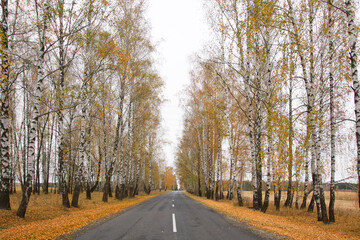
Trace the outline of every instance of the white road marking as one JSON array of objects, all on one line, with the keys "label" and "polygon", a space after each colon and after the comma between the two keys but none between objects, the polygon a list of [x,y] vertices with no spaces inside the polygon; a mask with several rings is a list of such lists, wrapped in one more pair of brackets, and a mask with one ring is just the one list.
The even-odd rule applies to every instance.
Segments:
[{"label": "white road marking", "polygon": [[172,204],[172,207],[174,207],[174,204]]},{"label": "white road marking", "polygon": [[176,224],[175,215],[173,212],[172,216],[173,224],[173,232],[176,233],[177,231]]}]

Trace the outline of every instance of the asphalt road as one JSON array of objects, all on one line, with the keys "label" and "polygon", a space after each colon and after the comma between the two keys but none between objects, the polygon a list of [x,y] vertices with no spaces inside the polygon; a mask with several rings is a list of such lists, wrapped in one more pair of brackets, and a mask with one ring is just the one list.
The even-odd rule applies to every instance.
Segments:
[{"label": "asphalt road", "polygon": [[251,229],[242,224],[232,221],[211,209],[186,196],[181,192],[169,192],[169,193],[153,198],[109,220],[87,230],[83,230],[73,235],[72,239],[83,240],[98,240],[129,239],[133,240],[138,239],[174,239],[178,240],[187,239],[201,240],[222,239],[226,240],[237,239],[251,240],[256,239],[267,239],[271,236],[257,235]]}]

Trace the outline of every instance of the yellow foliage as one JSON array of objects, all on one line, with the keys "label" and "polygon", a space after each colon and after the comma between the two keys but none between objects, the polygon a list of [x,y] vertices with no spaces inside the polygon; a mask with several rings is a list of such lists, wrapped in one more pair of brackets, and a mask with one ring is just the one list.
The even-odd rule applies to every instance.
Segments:
[{"label": "yellow foliage", "polygon": [[105,6],[109,5],[108,4],[108,1],[104,0],[102,0],[102,4]]},{"label": "yellow foliage", "polygon": [[166,187],[168,188],[166,189],[171,189],[171,188],[175,183],[176,185],[176,178],[174,174],[174,171],[172,167],[166,167],[166,169],[164,173],[163,180],[163,186]]}]

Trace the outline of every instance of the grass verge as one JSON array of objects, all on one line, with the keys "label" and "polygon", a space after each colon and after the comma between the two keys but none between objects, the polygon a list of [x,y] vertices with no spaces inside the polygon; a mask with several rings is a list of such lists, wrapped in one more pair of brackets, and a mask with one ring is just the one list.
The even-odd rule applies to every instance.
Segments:
[{"label": "grass verge", "polygon": [[[287,215],[276,215],[265,213],[267,214],[245,207],[240,207],[235,205],[234,202],[224,200],[222,201],[215,201],[195,196],[188,193],[184,193],[188,196],[215,210],[233,218],[246,224],[267,231],[274,233],[278,235],[287,237],[290,239],[297,239],[301,240],[308,239],[326,239],[347,240],[360,239],[360,225],[358,224],[360,220],[357,216],[347,220],[341,219],[335,223],[326,225],[321,222],[316,221],[316,219],[313,214],[308,214],[304,210],[295,215],[293,211]],[[346,226],[350,224],[352,226]]]},{"label": "grass verge", "polygon": [[26,217],[23,219],[16,216],[17,204],[20,198],[20,193],[11,196],[12,207],[12,211],[4,210],[0,210],[0,239],[55,239],[63,235],[69,234],[85,226],[94,221],[117,213],[129,207],[140,203],[150,199],[163,193],[156,192],[150,195],[141,195],[134,198],[119,201],[111,197],[108,203],[103,203],[101,199],[103,193],[94,193],[91,200],[85,200],[85,194],[80,195],[80,207],[67,209],[61,206],[61,195],[49,194],[33,195],[30,200],[30,204],[27,211]]}]

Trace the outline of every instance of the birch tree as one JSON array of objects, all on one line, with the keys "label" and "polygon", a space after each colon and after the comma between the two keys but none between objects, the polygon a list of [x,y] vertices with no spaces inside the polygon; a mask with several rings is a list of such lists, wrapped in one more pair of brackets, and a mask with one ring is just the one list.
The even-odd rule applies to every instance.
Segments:
[{"label": "birch tree", "polygon": [[34,178],[35,171],[36,141],[41,142],[39,136],[37,136],[38,132],[39,120],[40,114],[41,100],[43,89],[43,82],[46,76],[44,69],[45,57],[47,50],[45,39],[47,34],[48,21],[50,12],[50,2],[48,1],[45,2],[43,7],[41,8],[38,2],[36,1],[34,2],[37,15],[36,21],[39,46],[38,56],[36,60],[37,64],[37,78],[36,87],[34,95],[33,110],[32,112],[33,116],[30,122],[29,140],[28,149],[27,174],[26,179],[24,185],[23,193],[21,202],[17,212],[17,216],[24,218],[29,201],[32,190],[32,182]]},{"label": "birch tree", "polygon": [[8,34],[9,26],[8,27],[9,15],[8,0],[1,0],[1,50],[0,54],[1,58],[1,92],[0,99],[1,97],[0,114],[0,143],[1,141],[0,149],[1,175],[0,198],[0,209],[10,209],[10,181],[11,167],[9,151],[9,129],[10,125],[9,106],[9,100],[11,89],[9,74],[10,63],[9,60],[9,38]]},{"label": "birch tree", "polygon": [[349,37],[350,55],[350,75],[352,79],[354,95],[355,110],[356,132],[357,159],[357,163],[358,185],[359,185],[358,189],[359,209],[360,207],[360,86],[358,77],[358,73],[357,66],[358,68],[357,59],[357,45],[355,29],[355,17],[354,4],[352,0],[345,0],[345,7],[346,5],[345,12],[347,17],[348,33]]},{"label": "birch tree", "polygon": [[334,22],[333,24],[332,4],[332,0],[328,0],[328,27],[329,49],[329,67],[330,99],[330,131],[331,131],[330,135],[331,167],[330,191],[329,215],[329,222],[335,222],[334,206],[335,204],[335,165],[336,161],[335,156],[335,127],[334,104],[334,91],[333,60],[334,56],[333,35],[333,28]]}]

